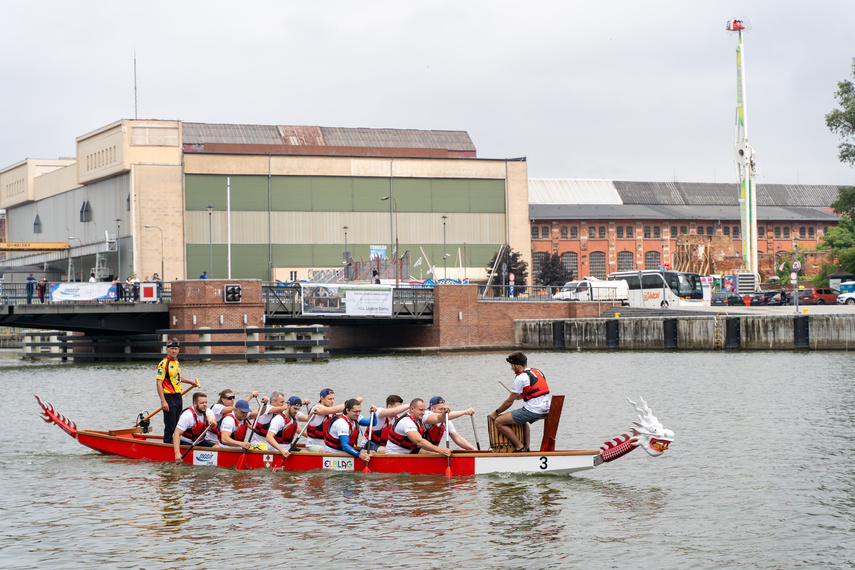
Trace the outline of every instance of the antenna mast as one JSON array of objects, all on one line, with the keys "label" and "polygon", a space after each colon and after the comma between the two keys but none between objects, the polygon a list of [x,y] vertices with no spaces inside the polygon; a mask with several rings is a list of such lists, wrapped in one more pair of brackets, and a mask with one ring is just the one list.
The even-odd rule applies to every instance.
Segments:
[{"label": "antenna mast", "polygon": [[134,49],[134,63],[133,67],[134,73],[134,107],[135,105],[134,120],[138,119],[137,102],[137,64],[135,48]]}]

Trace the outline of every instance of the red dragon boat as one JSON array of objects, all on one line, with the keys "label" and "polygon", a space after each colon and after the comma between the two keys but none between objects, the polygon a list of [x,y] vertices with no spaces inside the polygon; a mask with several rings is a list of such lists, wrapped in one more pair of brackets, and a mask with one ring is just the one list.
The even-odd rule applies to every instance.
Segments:
[{"label": "red dragon boat", "polygon": [[[603,444],[599,450],[555,450],[555,438],[564,397],[555,395],[544,429],[544,437],[540,450],[523,453],[498,452],[494,449],[482,451],[454,451],[449,459],[439,454],[373,455],[367,466],[369,472],[461,476],[495,473],[535,473],[568,474],[592,469],[603,463],[612,461],[641,446],[652,457],[662,456],[674,438],[674,433],[664,427],[652,413],[644,400],[640,398],[640,405],[630,401],[640,415],[628,432]],[[282,469],[292,471],[324,470],[343,471],[364,471],[367,463],[344,453],[308,452],[303,449],[292,453],[283,461],[281,455],[267,451],[215,448],[195,448],[183,458],[185,464],[197,466],[236,467],[240,459],[244,469]],[[54,423],[84,446],[108,455],[164,462],[174,462],[173,445],[162,443],[162,436],[142,433],[141,427],[104,431],[78,429],[75,423],[57,412],[50,404],[35,396],[43,411],[41,417],[48,423]],[[190,446],[181,446],[186,451]]]}]

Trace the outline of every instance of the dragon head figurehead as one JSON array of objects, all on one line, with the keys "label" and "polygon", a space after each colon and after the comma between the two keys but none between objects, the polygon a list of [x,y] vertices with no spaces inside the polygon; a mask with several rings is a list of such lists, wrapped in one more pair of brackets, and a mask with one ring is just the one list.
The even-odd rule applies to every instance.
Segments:
[{"label": "dragon head figurehead", "polygon": [[630,440],[637,446],[643,448],[650,456],[657,457],[663,454],[668,448],[675,436],[674,432],[665,428],[653,414],[644,399],[639,397],[640,406],[631,400],[627,399],[635,408],[639,415],[639,422],[633,422],[632,432],[634,432]]}]

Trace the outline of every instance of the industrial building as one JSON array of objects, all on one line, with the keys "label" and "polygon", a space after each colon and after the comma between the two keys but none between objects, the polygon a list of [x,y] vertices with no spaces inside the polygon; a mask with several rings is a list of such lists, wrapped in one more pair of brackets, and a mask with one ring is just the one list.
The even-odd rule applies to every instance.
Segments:
[{"label": "industrial building", "polygon": [[[121,120],[76,138],[76,157],[55,159],[27,159],[0,170],[0,207],[7,210],[7,240],[17,242],[69,242],[68,252],[15,254],[5,261],[5,267],[40,267],[50,281],[86,278],[94,270],[99,278],[160,275],[166,281],[198,278],[204,270],[213,278],[251,278],[286,281],[305,279],[318,270],[341,270],[346,247],[354,261],[369,260],[374,253],[389,258],[411,251],[411,266],[422,257],[421,269],[436,267],[432,277],[483,279],[487,262],[503,243],[530,257],[526,159],[480,159],[467,132],[262,125],[230,125],[157,120]],[[21,281],[25,275],[12,273],[5,280]]]}]

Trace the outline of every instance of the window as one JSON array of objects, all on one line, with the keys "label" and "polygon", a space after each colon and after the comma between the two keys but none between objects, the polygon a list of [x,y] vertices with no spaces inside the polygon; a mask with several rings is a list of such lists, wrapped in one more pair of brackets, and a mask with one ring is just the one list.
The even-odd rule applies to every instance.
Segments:
[{"label": "window", "polygon": [[808,237],[811,239],[815,239],[815,228],[813,227],[809,227],[808,230]]},{"label": "window", "polygon": [[678,233],[678,229],[677,226],[671,226],[670,231],[670,236],[672,239],[677,237]]},{"label": "window", "polygon": [[605,239],[606,237],[606,230],[605,226],[600,226],[599,229],[599,238],[601,239]]},{"label": "window", "polygon": [[680,229],[680,234],[682,235],[686,235],[687,233],[687,226],[681,226]]},{"label": "window", "polygon": [[653,238],[658,239],[662,238],[661,237],[661,231],[660,226],[654,226],[653,229]]},{"label": "window", "polygon": [[131,197],[130,192],[126,198],[126,211],[130,211],[131,199]]},{"label": "window", "polygon": [[790,228],[786,226],[784,227],[783,228],[783,238],[785,239],[789,239],[790,237]]},{"label": "window", "polygon": [[34,221],[33,228],[33,233],[38,234],[42,233],[42,228],[40,218],[38,214],[37,214]]},{"label": "window", "polygon": [[607,274],[606,267],[606,254],[603,252],[592,252],[589,257],[590,261],[590,275],[599,279],[605,279]]},{"label": "window", "polygon": [[728,226],[723,226],[722,231],[723,229],[723,235],[729,237],[730,235],[730,227]]},{"label": "window", "polygon": [[644,239],[650,239],[651,237],[651,227],[649,226],[644,226],[643,231]]},{"label": "window", "polygon": [[591,239],[595,239],[596,237],[596,227],[592,226],[590,226],[588,227],[589,233],[589,238]]},{"label": "window", "polygon": [[539,231],[538,227],[534,226],[533,225],[531,235],[532,239],[539,239]]},{"label": "window", "polygon": [[290,281],[297,281],[297,276],[298,272],[296,271],[290,271],[289,274],[290,277]]},{"label": "window", "polygon": [[80,211],[80,222],[91,222],[91,210],[89,201],[85,200],[82,205]]},{"label": "window", "polygon": [[549,239],[549,227],[544,225],[541,229],[541,239]]},{"label": "window", "polygon": [[633,253],[629,251],[622,251],[617,254],[617,271],[627,271],[633,269]]},{"label": "window", "polygon": [[560,231],[560,235],[561,239],[568,239],[568,230],[567,226],[561,226]]},{"label": "window", "polygon": [[661,262],[661,256],[660,252],[656,251],[647,251],[644,256],[644,262],[645,266],[644,269],[649,270],[655,270],[660,268]]},{"label": "window", "polygon": [[532,260],[533,270],[532,272],[533,276],[539,276],[541,270],[547,258],[547,252],[534,252],[532,256]]},{"label": "window", "polygon": [[574,240],[578,239],[578,229],[575,225],[570,228],[570,239]]},{"label": "window", "polygon": [[624,236],[624,227],[622,226],[617,226],[616,229],[616,238],[621,240]]},{"label": "window", "polygon": [[[761,226],[762,227],[758,227],[758,237],[762,239],[766,238],[765,237],[765,228]],[[725,230],[729,230],[729,228],[725,226]]]},{"label": "window", "polygon": [[714,234],[714,229],[712,226],[708,226],[706,229],[706,234],[709,236],[713,236]]},{"label": "window", "polygon": [[561,255],[561,262],[563,266],[569,273],[569,278],[572,280],[577,278],[578,272],[578,254],[575,252],[566,252]]},{"label": "window", "polygon": [[774,235],[775,239],[780,239],[781,237],[781,227],[777,226],[774,229]]},{"label": "window", "polygon": [[634,230],[633,226],[626,226],[626,237],[629,239],[635,239]]},{"label": "window", "polygon": [[732,230],[732,234],[734,239],[739,239],[740,235],[740,231],[739,226],[733,226]]},{"label": "window", "polygon": [[801,239],[805,239],[807,235],[807,231],[806,227],[802,226],[800,227],[799,228],[799,236]]}]

